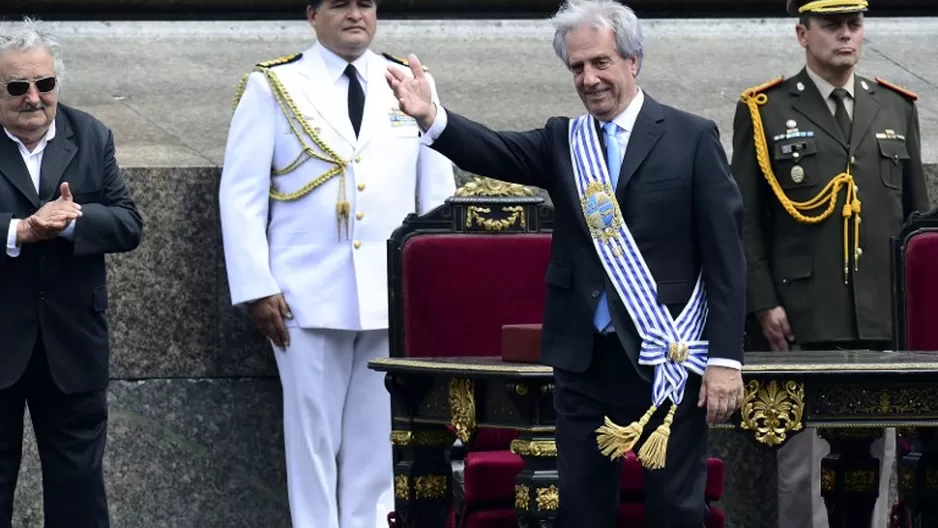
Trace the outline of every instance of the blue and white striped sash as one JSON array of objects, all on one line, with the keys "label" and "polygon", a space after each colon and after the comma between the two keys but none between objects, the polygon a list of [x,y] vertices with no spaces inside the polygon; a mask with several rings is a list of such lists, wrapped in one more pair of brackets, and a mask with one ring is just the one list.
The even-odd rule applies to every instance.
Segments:
[{"label": "blue and white striped sash", "polygon": [[668,398],[678,405],[683,398],[685,385],[688,378],[688,369],[702,376],[706,367],[708,352],[708,342],[701,339],[708,315],[708,305],[702,274],[698,275],[697,283],[688,303],[675,321],[665,306],[658,301],[656,283],[623,219],[614,192],[592,117],[588,113],[570,121],[569,139],[574,176],[585,219],[592,235],[595,247],[605,270],[626,308],[642,340],[639,363],[655,367],[653,387],[653,406],[658,407]]}]

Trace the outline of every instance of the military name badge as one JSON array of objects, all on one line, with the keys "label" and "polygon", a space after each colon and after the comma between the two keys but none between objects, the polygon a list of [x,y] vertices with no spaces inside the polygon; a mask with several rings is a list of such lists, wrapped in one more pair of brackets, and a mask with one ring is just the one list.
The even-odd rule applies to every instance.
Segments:
[{"label": "military name badge", "polygon": [[804,180],[805,173],[803,168],[799,165],[795,165],[790,172],[790,176],[794,183],[799,184]]},{"label": "military name badge", "polygon": [[412,125],[416,125],[416,120],[412,117],[404,113],[398,107],[392,107],[389,111],[389,119],[392,127],[396,127]]},{"label": "military name badge", "polygon": [[618,214],[611,189],[599,182],[593,182],[586,187],[582,203],[589,228],[593,237],[610,245],[616,257],[622,256],[621,246],[617,243],[618,235],[621,225],[621,219]]}]

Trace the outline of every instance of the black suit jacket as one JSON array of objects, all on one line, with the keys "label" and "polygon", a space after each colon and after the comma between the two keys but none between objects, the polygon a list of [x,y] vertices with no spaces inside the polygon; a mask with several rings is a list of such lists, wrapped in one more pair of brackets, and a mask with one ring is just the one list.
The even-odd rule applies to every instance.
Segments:
[{"label": "black suit jacket", "polygon": [[[130,251],[138,246],[142,232],[141,217],[120,175],[115,156],[113,136],[108,128],[87,113],[59,104],[55,121],[57,134],[45,147],[40,174],[40,193],[36,192],[16,144],[0,131],[0,235],[3,239],[0,260],[0,389],[10,386],[22,376],[38,338],[42,339],[53,380],[63,392],[70,393],[100,390],[107,386],[109,375],[108,293],[106,283],[105,254]],[[6,253],[6,239],[11,219],[23,219],[35,213],[43,203],[57,199],[61,182],[68,182],[75,201],[82,205],[83,215],[76,220],[73,241],[60,237],[47,241],[21,246],[19,257],[11,258]]]},{"label": "black suit jacket", "polygon": [[[739,190],[731,175],[715,122],[658,103],[647,94],[631,134],[615,193],[624,218],[657,283],[659,300],[676,316],[691,297],[701,265],[710,303],[709,321],[704,336],[710,343],[710,357],[741,361],[746,295],[746,265],[742,241],[742,204]],[[588,368],[592,355],[594,327],[592,319],[602,289],[607,288],[613,322],[624,347],[642,378],[651,379],[652,368],[637,365],[641,341],[631,320],[607,278],[584,219],[573,176],[568,138],[569,118],[552,116],[542,128],[524,132],[496,132],[447,110],[448,124],[432,146],[464,170],[506,181],[545,188],[550,195],[556,212],[550,260],[546,275],[547,290],[542,339],[542,363],[578,373]]]}]

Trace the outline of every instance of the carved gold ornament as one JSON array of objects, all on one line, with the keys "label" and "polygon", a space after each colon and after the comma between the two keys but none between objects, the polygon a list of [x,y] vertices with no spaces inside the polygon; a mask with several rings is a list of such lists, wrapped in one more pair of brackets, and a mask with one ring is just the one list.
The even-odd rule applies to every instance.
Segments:
[{"label": "carved gold ornament", "polygon": [[557,448],[554,440],[538,440],[516,439],[511,442],[510,447],[511,452],[520,456],[547,457],[557,457]]},{"label": "carved gold ornament", "polygon": [[454,440],[454,435],[449,431],[442,430],[424,431],[415,431],[393,430],[390,435],[392,445],[403,447],[410,446],[448,446],[453,444]]},{"label": "carved gold ornament", "polygon": [[408,500],[408,475],[396,475],[394,480],[395,482],[395,498],[402,500]]},{"label": "carved gold ornament", "polygon": [[455,430],[458,437],[464,444],[469,442],[475,430],[476,423],[474,393],[474,385],[472,380],[466,379],[455,378],[450,380],[449,389],[449,398],[451,417],[451,423]]},{"label": "carved gold ornament", "polygon": [[781,387],[777,380],[772,380],[764,384],[758,380],[752,380],[747,383],[741,411],[741,429],[754,431],[757,441],[770,446],[780,445],[786,441],[789,433],[803,429],[802,417],[804,408],[804,384],[786,380]]},{"label": "carved gold ornament", "polygon": [[875,490],[877,480],[875,471],[871,470],[855,470],[846,472],[844,483],[846,491],[857,492],[871,491]]},{"label": "carved gold ornament", "polygon": [[496,218],[490,217],[492,209],[488,207],[470,206],[467,211],[466,220],[466,227],[468,228],[472,226],[473,221],[482,228],[488,231],[502,231],[517,223],[522,229],[527,225],[523,214],[524,208],[521,206],[506,206],[501,208],[502,212],[506,215],[502,218]]},{"label": "carved gold ornament", "polygon": [[446,493],[446,476],[442,475],[423,475],[415,478],[415,495],[417,499],[436,499],[445,497]]},{"label": "carved gold ornament", "polygon": [[468,197],[529,197],[534,196],[533,191],[527,187],[490,178],[477,176],[456,190],[455,196]]},{"label": "carved gold ornament", "polygon": [[834,470],[826,468],[821,469],[821,489],[824,491],[832,491],[835,489],[836,481],[836,474]]},{"label": "carved gold ornament", "polygon": [[536,501],[539,511],[553,511],[558,509],[559,505],[559,490],[554,484],[546,488],[538,488],[536,492],[537,496]]},{"label": "carved gold ornament", "polygon": [[528,510],[528,506],[530,501],[530,490],[529,486],[522,484],[516,484],[514,491],[515,491],[514,500],[515,509],[522,510]]}]

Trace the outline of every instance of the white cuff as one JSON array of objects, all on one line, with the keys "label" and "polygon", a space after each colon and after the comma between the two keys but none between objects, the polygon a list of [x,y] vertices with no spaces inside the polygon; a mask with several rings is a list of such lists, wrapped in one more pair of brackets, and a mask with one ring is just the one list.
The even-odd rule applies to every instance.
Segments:
[{"label": "white cuff", "polygon": [[446,127],[447,123],[447,114],[442,105],[437,105],[437,112],[434,121],[421,137],[421,143],[427,146],[429,146],[436,140]]},{"label": "white cuff", "polygon": [[16,237],[17,227],[20,220],[12,219],[9,224],[6,249],[6,254],[10,257],[18,257],[20,253],[20,247],[16,243]]},{"label": "white cuff", "polygon": [[75,226],[76,219],[72,219],[69,223],[59,234],[58,236],[62,237],[73,242],[74,238],[74,234]]},{"label": "white cuff", "polygon": [[708,367],[712,365],[736,369],[737,370],[741,370],[742,366],[740,362],[735,360],[723,358],[709,358],[707,363]]}]

